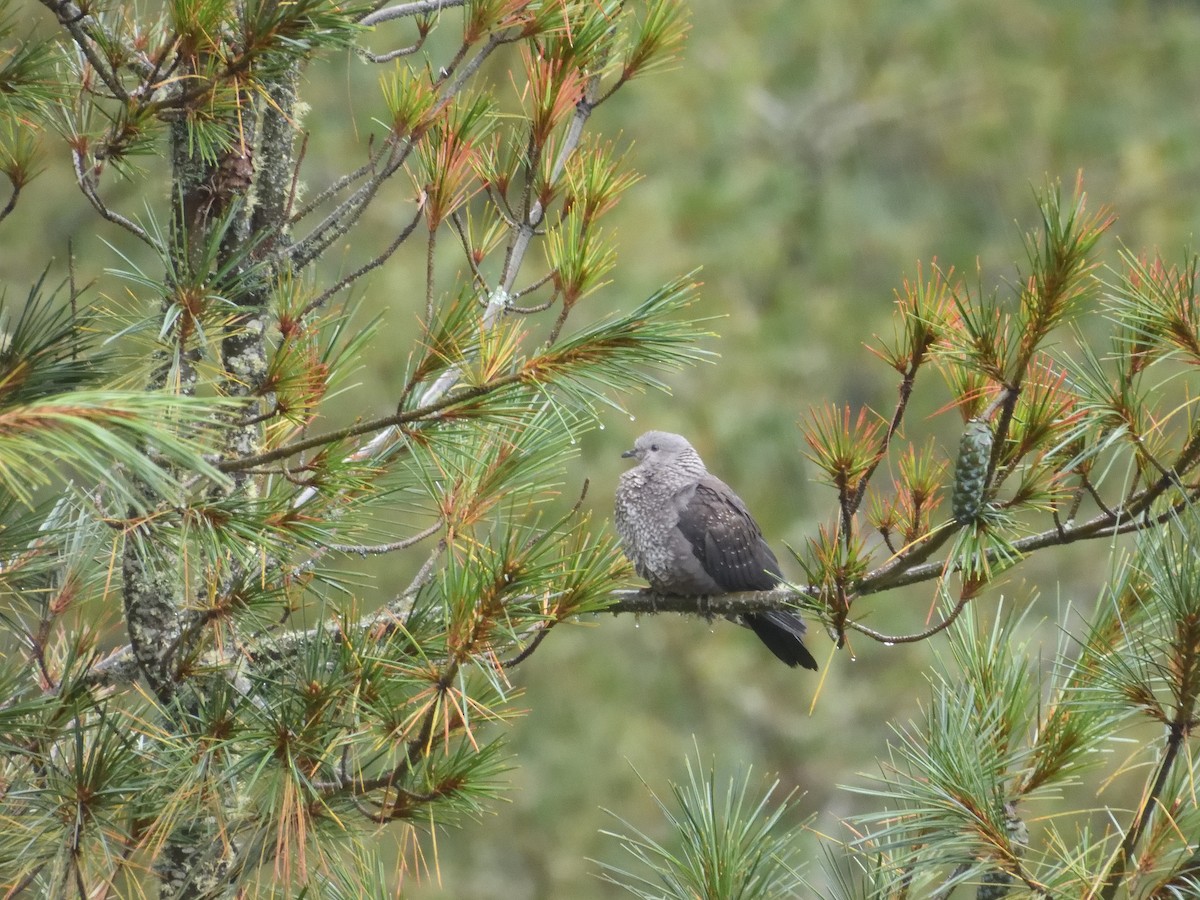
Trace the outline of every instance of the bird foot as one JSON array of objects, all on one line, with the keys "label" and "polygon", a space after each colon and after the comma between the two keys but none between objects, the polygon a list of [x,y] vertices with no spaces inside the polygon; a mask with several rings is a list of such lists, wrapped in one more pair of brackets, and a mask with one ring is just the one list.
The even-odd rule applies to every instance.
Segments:
[{"label": "bird foot", "polygon": [[647,587],[640,590],[640,594],[647,598],[652,613],[653,612],[657,612],[657,601],[661,594],[650,587]]}]

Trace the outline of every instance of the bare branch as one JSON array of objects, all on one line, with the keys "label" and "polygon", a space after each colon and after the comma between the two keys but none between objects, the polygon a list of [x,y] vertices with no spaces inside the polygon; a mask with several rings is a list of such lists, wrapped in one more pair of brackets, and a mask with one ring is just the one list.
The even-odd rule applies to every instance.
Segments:
[{"label": "bare branch", "polygon": [[159,252],[163,252],[160,244],[141,227],[131,220],[109,209],[100,199],[91,178],[85,172],[83,155],[78,149],[73,149],[72,154],[77,183],[83,193],[97,212],[105,219],[125,229]]},{"label": "bare branch", "polygon": [[[407,139],[399,144],[389,138],[388,144],[388,157],[382,168],[378,169],[372,177],[337,207],[307,236],[293,245],[289,251],[294,269],[299,270],[312,262],[334,242],[349,231],[357,222],[373,200],[382,184],[399,170],[413,149],[413,143]],[[339,180],[347,185],[355,180],[352,174]],[[301,211],[292,218],[299,219],[305,212]]]},{"label": "bare branch", "polygon": [[476,262],[469,238],[459,212],[451,213],[450,219],[460,239],[468,263],[481,291],[485,294],[490,293],[488,285]]},{"label": "bare branch", "polygon": [[465,0],[416,0],[416,2],[405,3],[379,10],[369,14],[360,20],[361,25],[372,26],[396,19],[429,14],[445,9],[464,5]]},{"label": "bare branch", "polygon": [[539,628],[531,642],[513,657],[507,660],[501,661],[499,665],[503,669],[508,670],[518,665],[530,657],[538,648],[542,642],[548,635],[552,627],[557,623],[551,620]]},{"label": "bare branch", "polygon": [[603,612],[617,614],[623,613],[646,614],[673,613],[694,614],[706,617],[744,615],[742,614],[795,608],[795,601],[800,598],[817,596],[815,589],[807,589],[799,593],[787,588],[779,588],[769,591],[756,591],[739,592],[707,597],[664,595],[647,590],[624,589],[611,592],[613,601]]},{"label": "bare branch", "polygon": [[9,200],[0,212],[0,221],[10,215],[14,209],[21,191],[21,185],[16,181],[12,181],[12,191]]},{"label": "bare branch", "polygon": [[354,554],[365,557],[369,555],[381,555],[409,548],[436,533],[444,524],[442,520],[438,518],[432,525],[418,533],[407,538],[383,545],[351,545],[332,543],[327,545],[328,550],[350,554]]},{"label": "bare branch", "polygon": [[553,268],[527,287],[512,293],[510,299],[515,301],[529,294],[534,292],[552,280],[556,272]]},{"label": "bare branch", "polygon": [[356,169],[341,176],[312,197],[298,210],[291,215],[289,223],[294,224],[314,211],[317,206],[328,200],[334,195],[374,171],[384,151],[375,152],[368,150],[368,162]]},{"label": "bare branch", "polygon": [[360,57],[370,62],[379,64],[388,62],[411,55],[417,52],[424,46],[425,40],[424,35],[416,42],[406,47],[398,48],[382,54],[377,54],[361,48],[357,51]]},{"label": "bare branch", "polygon": [[389,259],[411,234],[421,219],[424,208],[418,206],[413,217],[384,251],[354,271],[345,276],[305,306],[302,315],[306,316],[322,306],[335,294],[349,286],[369,272],[380,266]]},{"label": "bare branch", "polygon": [[947,628],[955,621],[974,596],[964,593],[948,614],[937,624],[923,631],[906,635],[888,635],[870,628],[858,622],[848,619],[843,622],[845,628],[856,631],[881,643],[887,644],[916,643],[927,639],[939,633]]}]

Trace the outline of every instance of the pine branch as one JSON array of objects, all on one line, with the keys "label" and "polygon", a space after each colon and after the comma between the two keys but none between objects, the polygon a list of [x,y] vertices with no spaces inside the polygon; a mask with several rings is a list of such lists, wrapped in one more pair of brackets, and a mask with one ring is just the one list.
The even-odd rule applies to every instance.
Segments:
[{"label": "pine branch", "polygon": [[[690,614],[705,617],[737,617],[758,612],[810,608],[821,601],[821,588],[816,585],[799,585],[796,589],[782,588],[759,592],[741,592],[703,597],[658,594],[642,589],[617,589],[609,593],[601,605],[604,612],[614,614]],[[1103,515],[1076,528],[1061,531],[1053,529],[1013,542],[1023,554],[1076,541],[1108,538],[1116,534],[1158,527],[1178,512],[1174,510],[1149,520],[1128,521],[1114,528]],[[89,670],[88,681],[97,685],[113,686],[127,683],[138,674],[130,650],[127,646],[96,662]],[[849,595],[851,599],[903,586],[942,579],[949,571],[944,561],[915,567],[882,583],[875,581],[856,585]],[[959,617],[971,598],[964,594],[943,620],[920,633],[890,636],[850,619],[845,620],[845,627],[884,643],[910,643],[925,640],[945,630]],[[359,627],[385,637],[403,617],[390,605],[383,610],[361,619]],[[257,647],[252,655],[265,660],[279,661],[281,649],[307,640],[305,633],[298,633],[286,639],[272,638],[270,644]],[[326,628],[336,641],[339,628]],[[346,552],[359,552],[358,547],[346,546]],[[423,570],[427,575],[431,569],[428,564]],[[401,600],[414,592],[406,591]]]},{"label": "pine branch", "polygon": [[1126,876],[1136,849],[1153,813],[1158,809],[1164,788],[1193,725],[1189,714],[1187,722],[1180,717],[1171,723],[1166,749],[1149,790],[1143,798],[1115,856],[1104,878],[1100,896],[1101,900],[1113,900]]},{"label": "pine branch", "polygon": [[898,399],[891,419],[886,430],[881,438],[874,461],[859,480],[856,490],[845,506],[848,516],[853,516],[860,506],[864,495],[875,472],[880,464],[887,456],[893,438],[901,426],[912,392],[918,370],[923,360],[923,356],[914,356],[904,374],[898,389]]},{"label": "pine branch", "polygon": [[463,375],[459,364],[448,369],[450,380],[444,373],[424,392],[418,405],[395,413],[303,439],[253,456],[223,460],[217,467],[225,473],[257,468],[309,450],[320,448],[358,436],[421,422],[447,419],[452,411],[465,416],[482,407],[484,398],[496,398],[515,388],[525,390],[543,398],[548,387],[573,396],[596,396],[598,392],[586,386],[589,379],[595,379],[604,390],[657,386],[657,381],[648,369],[674,368],[702,357],[705,352],[689,347],[697,333],[692,322],[674,322],[667,316],[691,303],[697,285],[688,275],[665,285],[627,314],[604,320],[552,348],[518,361],[513,369],[477,384],[459,387],[447,394]]},{"label": "pine branch", "polygon": [[510,387],[526,383],[528,376],[527,372],[519,371],[493,379],[485,384],[465,389],[439,401],[423,405],[416,408],[338,429],[308,438],[253,456],[222,461],[217,467],[224,472],[234,472],[246,469],[252,469],[308,451],[343,441],[349,438],[397,427],[430,418],[453,407],[481,399]]},{"label": "pine branch", "polygon": [[[482,327],[486,332],[494,328],[509,305],[514,287],[533,236],[545,213],[540,201],[526,199],[526,213],[514,230],[512,240],[507,250],[502,274],[498,286],[489,300],[483,316]],[[586,123],[594,108],[592,102],[600,79],[596,76],[589,80],[584,97],[580,100],[552,169],[551,179],[555,180],[560,177],[568,161],[578,148]],[[423,403],[434,402],[455,386],[461,374],[455,367],[444,373],[422,398]],[[527,188],[533,178],[530,173]]]},{"label": "pine branch", "polygon": [[[337,240],[354,226],[372,203],[383,183],[399,171],[416,147],[416,136],[400,140],[390,136],[385,140],[388,154],[381,167],[373,166],[375,174],[349,197],[335,208],[311,233],[292,247],[290,253],[293,267],[298,271],[314,261]],[[492,34],[484,46],[452,81],[448,79],[440,95],[438,103],[428,112],[428,121],[435,121],[444,111],[491,54],[498,47],[515,39],[516,32],[506,35]],[[354,180],[354,172],[338,181]]]},{"label": "pine branch", "polygon": [[98,27],[94,19],[87,15],[77,6],[68,0],[41,0],[42,4],[55,15],[60,25],[66,29],[76,45],[100,78],[118,100],[129,102],[130,98],[117,74],[107,61],[100,58],[96,51],[96,41],[87,31]]}]

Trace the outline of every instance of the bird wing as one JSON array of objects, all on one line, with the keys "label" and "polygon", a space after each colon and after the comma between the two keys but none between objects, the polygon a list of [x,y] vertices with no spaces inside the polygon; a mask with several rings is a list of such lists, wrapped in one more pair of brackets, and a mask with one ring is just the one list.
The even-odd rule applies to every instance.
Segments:
[{"label": "bird wing", "polygon": [[707,476],[698,482],[689,500],[681,510],[677,527],[708,575],[726,592],[749,590],[770,590],[783,578],[777,559],[763,538],[760,530],[744,504],[728,486],[713,476]]}]

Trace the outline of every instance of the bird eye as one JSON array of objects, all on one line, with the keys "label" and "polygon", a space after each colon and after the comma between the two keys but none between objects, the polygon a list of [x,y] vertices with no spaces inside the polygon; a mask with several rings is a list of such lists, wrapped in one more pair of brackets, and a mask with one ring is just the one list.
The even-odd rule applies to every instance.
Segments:
[{"label": "bird eye", "polygon": [[652,444],[650,448],[652,452],[656,452],[660,449],[659,448],[657,444]]}]

